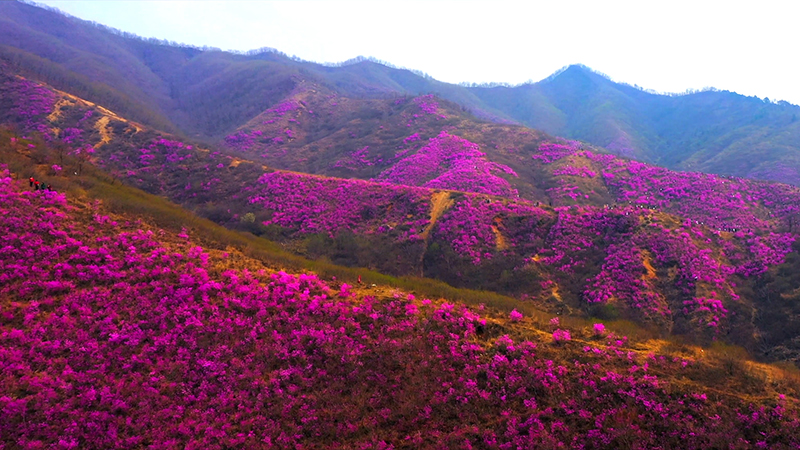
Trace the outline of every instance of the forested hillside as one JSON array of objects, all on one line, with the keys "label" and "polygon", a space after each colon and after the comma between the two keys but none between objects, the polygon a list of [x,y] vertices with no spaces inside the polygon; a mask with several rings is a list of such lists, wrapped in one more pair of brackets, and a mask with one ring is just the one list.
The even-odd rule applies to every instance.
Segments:
[{"label": "forested hillside", "polygon": [[659,165],[675,170],[690,170],[799,184],[800,164],[797,148],[800,137],[800,107],[784,102],[775,103],[730,92],[712,90],[677,96],[658,95],[627,85],[616,83],[586,67],[575,65],[568,68],[539,83],[515,87],[473,88],[469,89],[488,105],[529,126],[557,135],[583,140],[605,148],[616,154]]},{"label": "forested hillside", "polygon": [[477,117],[499,123],[520,123],[552,134],[591,143],[613,153],[676,170],[688,170],[800,184],[800,107],[783,102],[773,103],[728,92],[707,91],[677,96],[659,95],[616,82],[583,66],[571,66],[540,82],[513,87],[469,87],[439,82],[419,73],[393,67],[363,58],[335,67],[298,60],[269,49],[240,54],[181,46],[143,39],[20,2],[0,2],[0,59],[20,74],[38,79],[157,129],[216,144],[308,83],[321,86],[337,95],[352,99],[380,99],[431,94],[450,100]]}]

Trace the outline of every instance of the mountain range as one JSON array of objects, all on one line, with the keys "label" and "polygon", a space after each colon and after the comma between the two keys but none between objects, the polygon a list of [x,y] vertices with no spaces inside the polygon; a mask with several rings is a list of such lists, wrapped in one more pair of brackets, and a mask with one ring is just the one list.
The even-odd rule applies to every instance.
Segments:
[{"label": "mountain range", "polygon": [[488,120],[522,124],[558,136],[584,141],[620,155],[678,170],[698,171],[799,184],[800,180],[800,107],[784,102],[775,103],[730,92],[712,90],[681,95],[660,95],[614,81],[581,65],[570,66],[541,81],[518,86],[470,87],[439,82],[423,75],[361,58],[337,67],[296,60],[273,50],[255,51],[244,54],[199,49],[147,40],[20,2],[0,3],[0,57],[23,73],[34,74],[55,87],[77,93],[134,120],[209,143],[217,143],[264,110],[277,103],[304,82],[316,83],[349,98],[380,98],[431,93],[454,102],[477,117]]}]

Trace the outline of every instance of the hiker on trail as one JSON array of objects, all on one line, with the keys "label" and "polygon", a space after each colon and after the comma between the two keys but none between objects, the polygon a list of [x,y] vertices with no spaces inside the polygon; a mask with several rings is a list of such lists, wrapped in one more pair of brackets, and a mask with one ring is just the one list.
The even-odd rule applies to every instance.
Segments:
[{"label": "hiker on trail", "polygon": [[49,192],[52,191],[52,185],[48,184],[47,187],[47,189]]},{"label": "hiker on trail", "polygon": [[361,275],[358,275],[358,279],[357,280],[358,284],[362,284],[362,282]]},{"label": "hiker on trail", "polygon": [[30,177],[29,180],[30,183],[30,187],[33,187],[34,185],[35,180],[34,177]]},{"label": "hiker on trail", "polygon": [[34,181],[34,190],[37,191],[38,191],[40,186],[40,182],[38,181]]}]

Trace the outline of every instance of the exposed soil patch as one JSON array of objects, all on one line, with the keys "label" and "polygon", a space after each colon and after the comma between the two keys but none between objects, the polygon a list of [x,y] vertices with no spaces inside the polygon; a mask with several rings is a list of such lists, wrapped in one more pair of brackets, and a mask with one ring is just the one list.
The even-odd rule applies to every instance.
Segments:
[{"label": "exposed soil patch", "polygon": [[454,200],[450,198],[450,193],[446,191],[440,191],[434,193],[431,197],[431,204],[430,221],[421,234],[422,239],[427,242],[431,231],[437,221],[443,214],[447,210],[454,204]]}]

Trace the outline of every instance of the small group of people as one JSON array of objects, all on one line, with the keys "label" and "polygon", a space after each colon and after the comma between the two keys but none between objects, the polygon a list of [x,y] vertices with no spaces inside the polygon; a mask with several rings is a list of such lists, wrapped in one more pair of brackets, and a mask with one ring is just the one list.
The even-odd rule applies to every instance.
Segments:
[{"label": "small group of people", "polygon": [[39,180],[37,180],[33,177],[29,178],[30,185],[34,190],[35,191],[45,191],[43,190],[52,191],[52,185],[51,185]]}]

